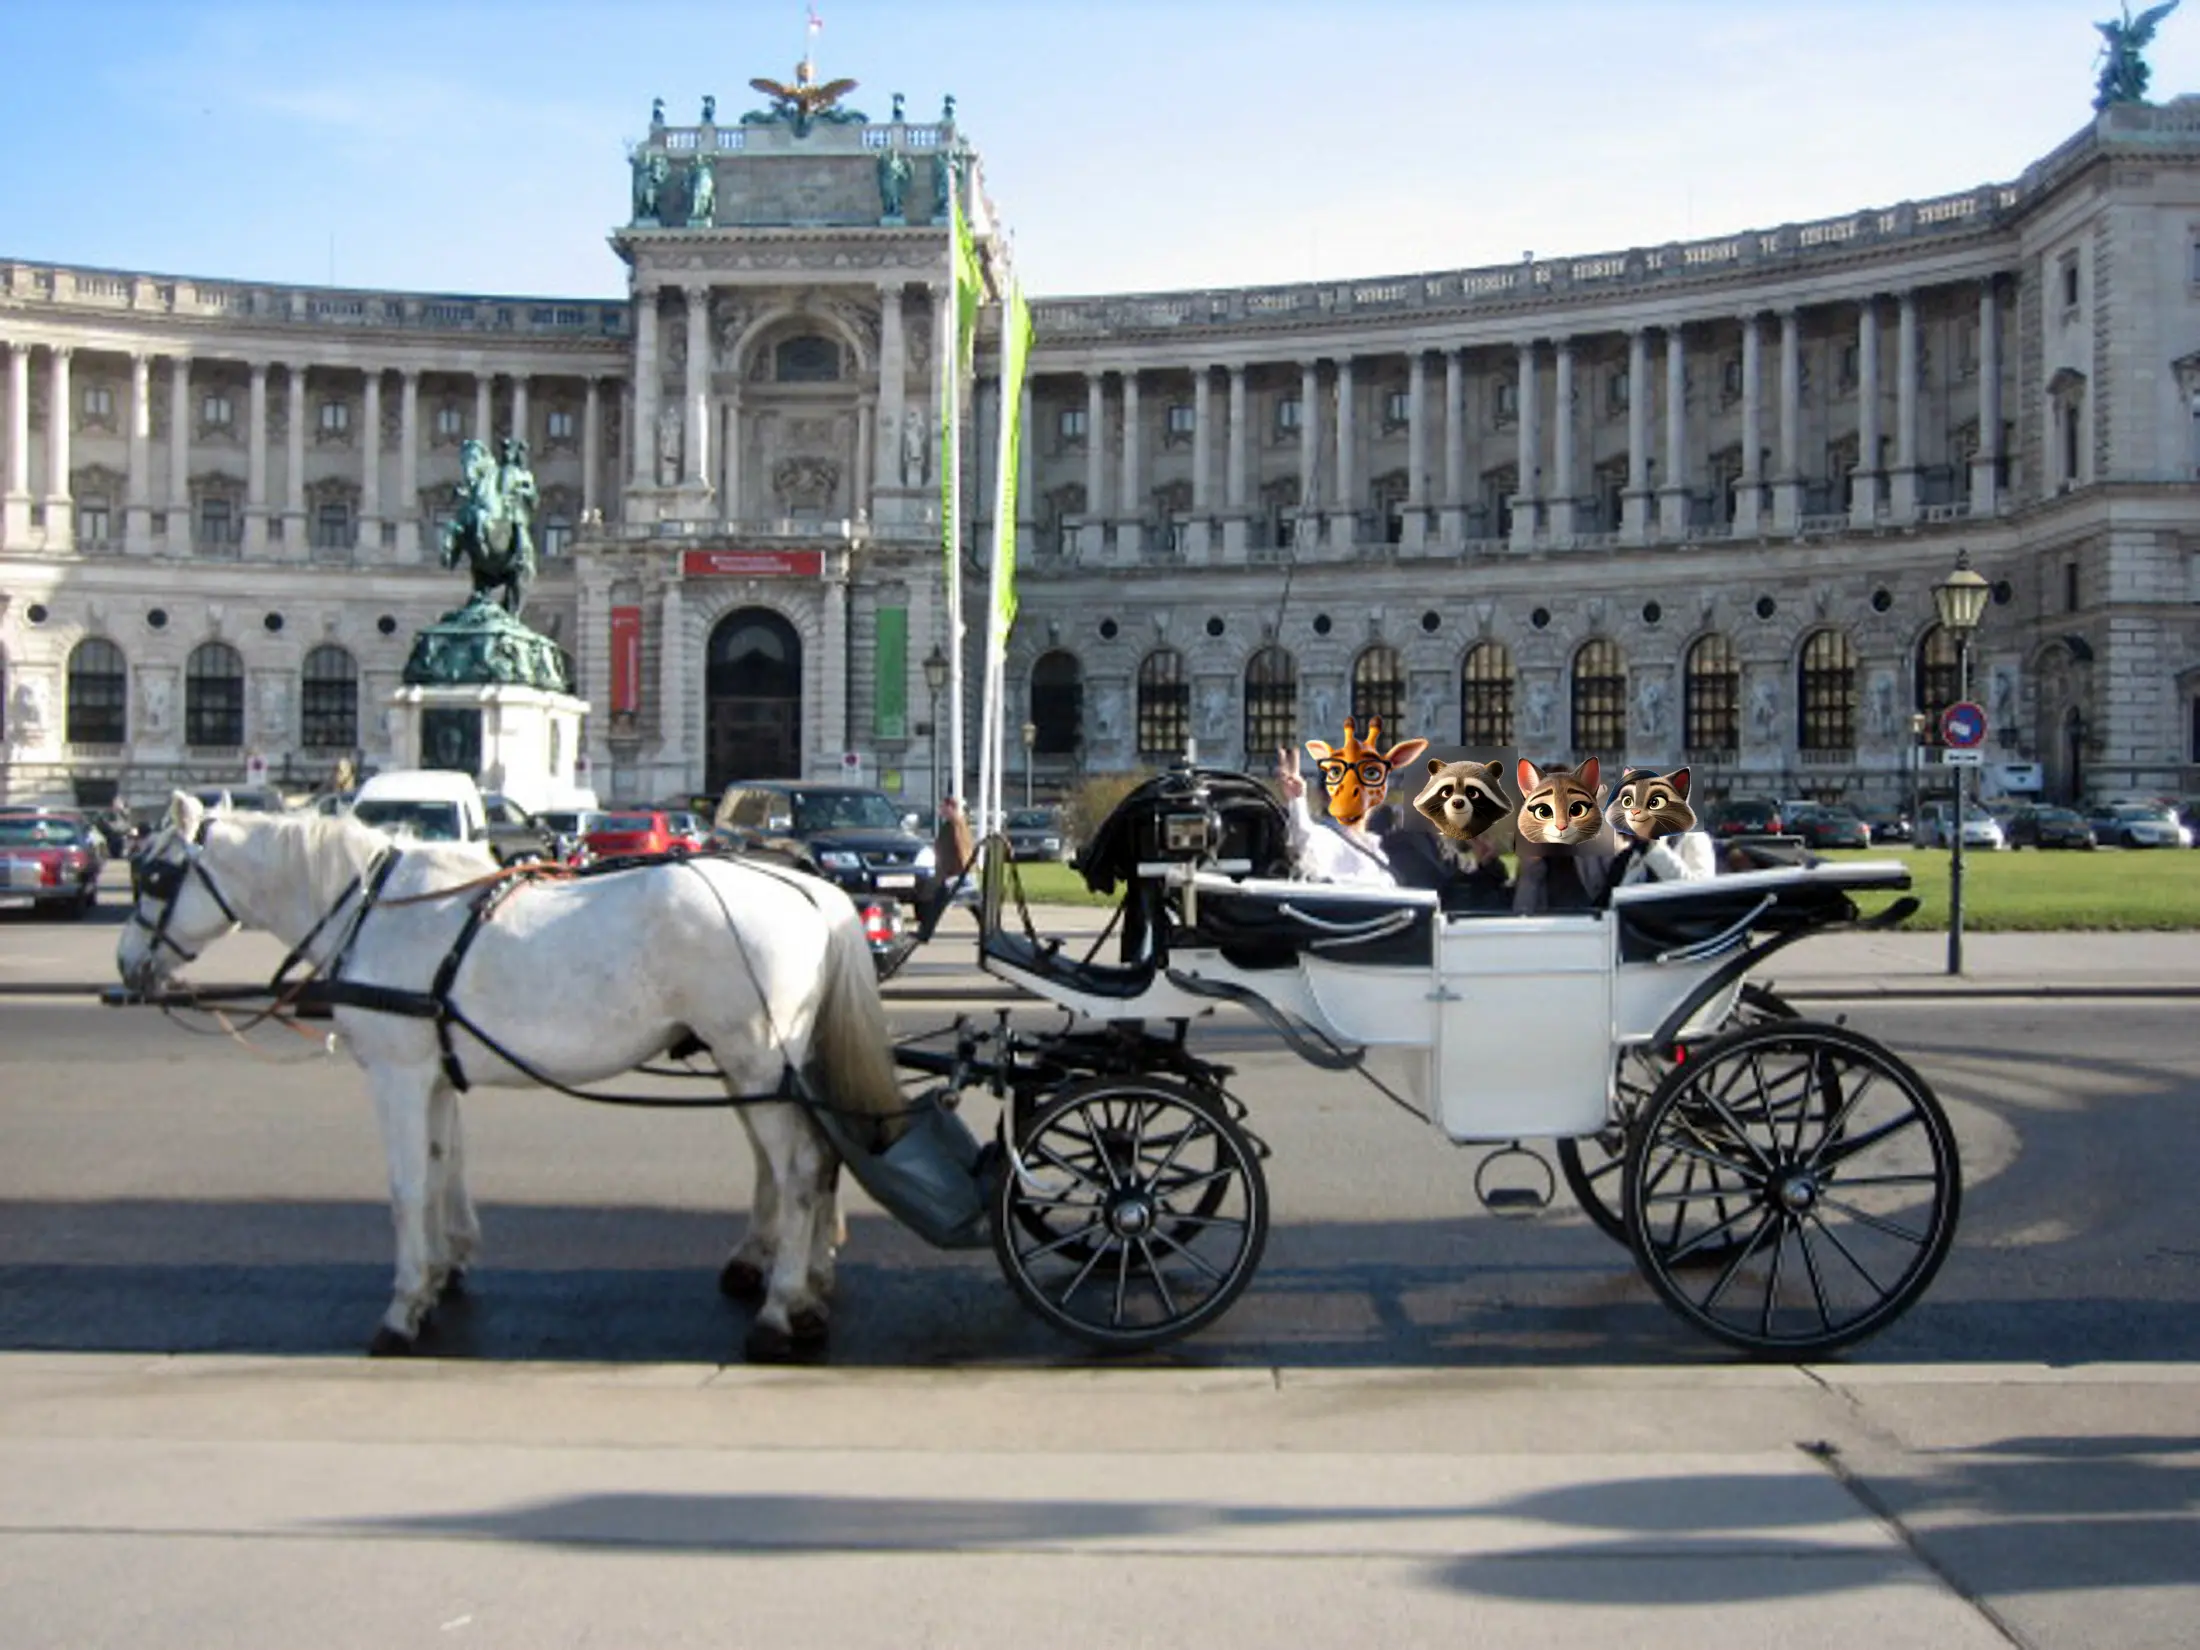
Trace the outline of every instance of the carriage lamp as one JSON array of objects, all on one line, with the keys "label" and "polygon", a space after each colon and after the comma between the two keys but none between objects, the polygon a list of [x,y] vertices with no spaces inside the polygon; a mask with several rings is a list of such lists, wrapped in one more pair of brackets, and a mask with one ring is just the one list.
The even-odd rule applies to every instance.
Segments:
[{"label": "carriage lamp", "polygon": [[939,727],[939,698],[946,684],[949,671],[949,662],[937,643],[921,664],[929,699],[932,815],[937,822],[941,798],[940,777],[941,763],[941,739]]},{"label": "carriage lamp", "polygon": [[[1968,653],[1971,634],[1979,625],[1991,595],[1991,585],[1969,565],[1967,550],[1959,550],[1955,568],[1933,590],[1940,621],[1953,639],[1957,650],[1957,698],[1968,701]],[[1965,800],[1968,780],[1961,767],[1954,774],[1953,793],[1947,974],[1960,975],[1962,968],[1962,944]]]}]

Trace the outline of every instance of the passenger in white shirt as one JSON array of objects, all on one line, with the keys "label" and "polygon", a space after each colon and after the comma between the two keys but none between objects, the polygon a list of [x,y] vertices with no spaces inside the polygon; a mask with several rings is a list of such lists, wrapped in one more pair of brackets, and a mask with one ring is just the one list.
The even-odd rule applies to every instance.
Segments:
[{"label": "passenger in white shirt", "polygon": [[1276,776],[1286,803],[1287,827],[1295,874],[1308,880],[1390,887],[1398,886],[1380,840],[1365,829],[1329,818],[1318,822],[1312,819],[1297,749],[1278,749]]}]

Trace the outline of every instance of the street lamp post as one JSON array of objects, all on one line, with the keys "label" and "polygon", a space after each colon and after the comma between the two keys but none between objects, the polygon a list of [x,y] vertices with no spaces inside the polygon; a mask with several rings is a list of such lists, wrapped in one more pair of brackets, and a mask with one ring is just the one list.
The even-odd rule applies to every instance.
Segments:
[{"label": "street lamp post", "polygon": [[1026,720],[1021,727],[1021,735],[1024,752],[1025,784],[1025,806],[1028,811],[1033,806],[1033,756],[1038,729],[1034,721]]},{"label": "street lamp post", "polygon": [[1921,711],[1912,713],[1910,720],[1912,739],[1909,755],[1910,781],[1910,811],[1911,841],[1915,844],[1921,810],[1922,776],[1931,718],[1927,713]]},{"label": "street lamp post", "polygon": [[[1968,700],[1968,652],[1971,633],[1978,627],[1992,591],[1986,580],[1969,566],[1967,551],[1960,551],[1955,569],[1933,590],[1940,621],[1954,639],[1957,651],[1957,699]],[[1964,858],[1964,821],[1967,774],[1959,767],[1953,777],[1952,842],[1948,957],[1947,974],[1961,974]]]},{"label": "street lamp post", "polygon": [[938,819],[941,801],[941,740],[939,724],[939,697],[945,687],[950,663],[936,644],[922,664],[930,705],[931,798],[935,823]]}]

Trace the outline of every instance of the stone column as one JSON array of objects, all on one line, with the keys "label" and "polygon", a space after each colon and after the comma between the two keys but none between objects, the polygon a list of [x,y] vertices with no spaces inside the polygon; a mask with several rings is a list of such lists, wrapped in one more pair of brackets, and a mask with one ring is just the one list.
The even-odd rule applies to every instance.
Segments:
[{"label": "stone column", "polygon": [[1539,506],[1543,490],[1540,476],[1541,448],[1538,365],[1536,344],[1531,340],[1517,345],[1516,386],[1517,481],[1511,527],[1511,541],[1515,547],[1526,548],[1537,539]]},{"label": "stone column", "polygon": [[1686,539],[1689,499],[1686,448],[1686,359],[1683,327],[1676,323],[1666,328],[1666,359],[1664,381],[1665,441],[1664,477],[1659,492],[1660,537],[1675,543]]},{"label": "stone column", "polygon": [[2002,420],[2000,342],[1998,295],[1995,281],[1990,278],[1981,284],[1979,307],[1979,379],[1978,402],[1979,444],[1972,466],[1971,509],[1972,515],[1991,515],[1997,512]]},{"label": "stone column", "polygon": [[658,351],[658,293],[656,287],[644,287],[635,294],[635,349],[634,412],[628,445],[631,453],[630,485],[640,488],[654,488],[661,482],[657,467],[658,396],[661,379]]},{"label": "stone column", "polygon": [[1313,515],[1319,505],[1319,457],[1320,437],[1318,361],[1310,359],[1301,363],[1299,494],[1301,515],[1294,527],[1294,540],[1304,546],[1313,530],[1309,524],[1318,518]]},{"label": "stone column", "polygon": [[1758,314],[1752,312],[1741,317],[1742,337],[1742,400],[1741,471],[1737,491],[1733,529],[1736,536],[1753,536],[1761,530],[1763,469],[1762,368],[1762,340]]},{"label": "stone column", "polygon": [[699,285],[686,290],[686,346],[684,400],[685,443],[683,484],[689,488],[710,490],[710,431],[708,305],[709,288]]},{"label": "stone column", "polygon": [[1865,297],[1859,306],[1858,355],[1858,466],[1852,479],[1851,518],[1853,525],[1868,527],[1877,522],[1880,499],[1880,460],[1881,426],[1879,357],[1879,321],[1876,297]]},{"label": "stone column", "polygon": [[512,374],[511,409],[509,434],[529,444],[531,451],[534,445],[530,428],[530,375],[523,372]]},{"label": "stone column", "polygon": [[182,355],[170,356],[170,401],[168,457],[169,470],[166,495],[167,525],[166,544],[169,555],[185,554],[191,543],[189,460],[191,436],[194,427],[190,388],[190,357]]},{"label": "stone column", "polygon": [[27,548],[32,498],[29,488],[30,395],[29,390],[30,345],[20,341],[8,342],[8,449],[3,542],[7,548]]},{"label": "stone column", "polygon": [[662,588],[660,611],[658,713],[659,755],[668,774],[684,774],[687,763],[687,705],[697,697],[689,677],[686,653],[684,581],[677,577],[668,578]]},{"label": "stone column", "polygon": [[70,483],[72,414],[71,365],[72,347],[50,346],[49,351],[49,375],[45,528],[47,546],[62,547],[73,544],[73,502]]},{"label": "stone column", "polygon": [[899,463],[905,412],[907,370],[904,325],[904,285],[898,281],[880,283],[878,288],[881,322],[879,357],[879,410],[874,442],[873,489],[896,490],[902,485]]},{"label": "stone column", "polygon": [[599,483],[602,437],[600,380],[593,375],[584,380],[581,468],[581,510],[584,518],[600,507]]},{"label": "stone column", "polygon": [[1467,494],[1467,443],[1464,350],[1447,348],[1443,353],[1445,368],[1444,475],[1441,524],[1441,538],[1446,545],[1459,548],[1465,541]]},{"label": "stone column", "polygon": [[1108,542],[1106,522],[1106,459],[1107,442],[1105,382],[1103,373],[1095,371],[1085,375],[1087,397],[1085,519],[1080,531],[1080,552],[1089,561],[1104,557]]},{"label": "stone column", "polygon": [[1340,553],[1350,554],[1357,539],[1360,498],[1356,461],[1355,375],[1352,357],[1343,355],[1335,364],[1336,425],[1335,434],[1335,493],[1331,523],[1331,543]]},{"label": "stone column", "polygon": [[1773,488],[1773,531],[1792,534],[1800,529],[1803,481],[1800,474],[1801,366],[1799,315],[1794,309],[1780,311],[1779,453]]},{"label": "stone column", "polygon": [[1571,338],[1560,338],[1555,345],[1553,453],[1554,484],[1550,491],[1550,534],[1555,539],[1570,539],[1577,533],[1576,502],[1579,489],[1577,472],[1576,433],[1575,357]]},{"label": "stone column", "polygon": [[493,454],[495,450],[494,409],[494,373],[483,372],[475,374],[475,405],[471,436],[488,446]]},{"label": "stone column", "polygon": [[1890,514],[1896,523],[1914,523],[1919,513],[1917,464],[1919,351],[1918,317],[1915,291],[1904,291],[1898,298],[1897,373],[1897,423],[1895,465],[1890,477]]},{"label": "stone column", "polygon": [[1228,368],[1228,426],[1225,498],[1224,552],[1226,559],[1237,560],[1246,555],[1249,525],[1248,474],[1248,398],[1247,367],[1236,362]]},{"label": "stone column", "polygon": [[[851,744],[847,696],[848,673],[837,666],[846,657],[849,643],[847,566],[844,554],[832,556],[823,588],[822,641],[817,696],[818,714],[812,730],[819,769],[828,772],[838,771],[840,754]],[[982,616],[974,627],[982,631]]]},{"label": "stone column", "polygon": [[1407,421],[1407,490],[1401,522],[1401,545],[1417,549],[1429,540],[1427,453],[1427,377],[1425,351],[1417,347],[1408,350]]},{"label": "stone column", "polygon": [[364,370],[362,383],[363,455],[357,546],[360,550],[378,557],[381,547],[382,498],[381,491],[382,447],[382,371],[378,366]]},{"label": "stone column", "polygon": [[397,551],[400,562],[413,563],[422,560],[424,527],[419,499],[419,369],[407,367],[400,370],[399,482]]},{"label": "stone column", "polygon": [[1139,371],[1133,367],[1122,372],[1122,431],[1121,484],[1116,535],[1117,558],[1131,561],[1141,554],[1147,506],[1142,480],[1142,449],[1143,439]]},{"label": "stone column", "polygon": [[305,366],[293,363],[286,366],[286,480],[284,510],[284,552],[287,556],[304,558],[309,550],[306,528],[305,465],[307,407]]},{"label": "stone column", "polygon": [[267,477],[268,365],[264,362],[249,363],[247,454],[247,481],[243,549],[248,556],[263,553],[266,546]]},{"label": "stone column", "polygon": [[131,363],[124,543],[128,553],[140,555],[150,553],[150,356],[141,352],[131,352]]},{"label": "stone column", "polygon": [[725,398],[723,436],[720,443],[722,476],[719,515],[725,519],[737,519],[742,511],[741,443],[739,439],[740,419],[740,396],[737,388]]},{"label": "stone column", "polygon": [[1628,481],[1622,500],[1622,534],[1627,543],[1646,543],[1650,537],[1649,424],[1649,376],[1647,332],[1638,328],[1630,330],[1627,377]]},{"label": "stone column", "polygon": [[1211,522],[1214,514],[1213,483],[1212,366],[1203,364],[1193,369],[1193,445],[1192,490],[1193,521],[1188,532],[1187,554],[1198,561],[1207,559],[1210,549]]}]

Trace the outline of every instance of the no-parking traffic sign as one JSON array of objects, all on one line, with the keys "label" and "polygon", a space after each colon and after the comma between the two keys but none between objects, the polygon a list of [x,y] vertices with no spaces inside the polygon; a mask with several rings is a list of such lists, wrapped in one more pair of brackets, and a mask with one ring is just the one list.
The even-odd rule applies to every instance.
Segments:
[{"label": "no-parking traffic sign", "polygon": [[1974,702],[1958,701],[1945,707],[1939,718],[1943,744],[1952,749],[1972,749],[1983,745],[1987,732],[1987,718],[1983,707]]}]

